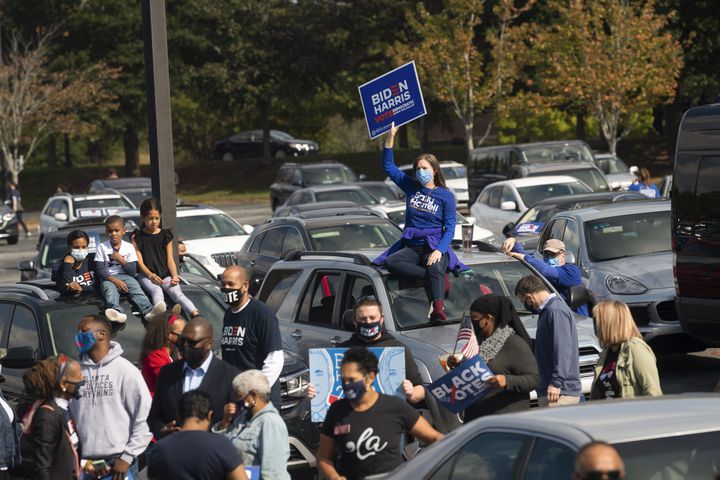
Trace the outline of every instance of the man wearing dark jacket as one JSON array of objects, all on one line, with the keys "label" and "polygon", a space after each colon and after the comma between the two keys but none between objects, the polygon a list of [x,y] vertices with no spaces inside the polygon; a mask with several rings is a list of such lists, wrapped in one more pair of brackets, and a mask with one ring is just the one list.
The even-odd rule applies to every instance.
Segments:
[{"label": "man wearing dark jacket", "polygon": [[534,348],[540,376],[540,382],[537,391],[540,406],[554,406],[578,404],[582,388],[580,379],[577,332],[573,313],[563,300],[556,295],[550,293],[540,278],[534,275],[529,275],[522,278],[516,286],[515,293],[529,311],[539,312]]},{"label": "man wearing dark jacket", "polygon": [[184,328],[180,343],[184,360],[171,363],[163,367],[160,371],[148,419],[149,426],[156,439],[179,430],[180,412],[179,408],[181,395],[188,391],[197,389],[206,393],[212,398],[213,424],[222,420],[225,404],[235,402],[232,381],[240,372],[233,366],[215,357],[212,353],[212,344],[213,332],[211,323],[205,318],[195,317]]}]

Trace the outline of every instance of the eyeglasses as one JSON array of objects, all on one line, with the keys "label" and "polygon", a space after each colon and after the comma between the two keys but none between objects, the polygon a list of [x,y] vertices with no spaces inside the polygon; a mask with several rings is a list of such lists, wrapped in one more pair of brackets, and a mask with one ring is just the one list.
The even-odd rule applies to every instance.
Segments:
[{"label": "eyeglasses", "polygon": [[617,480],[621,479],[622,470],[617,470],[601,471],[593,470],[583,474],[577,473],[578,477],[582,480]]},{"label": "eyeglasses", "polygon": [[188,346],[188,347],[193,349],[197,348],[198,345],[204,341],[209,339],[212,337],[205,337],[195,340],[189,338],[183,335],[179,335],[179,342],[181,345]]}]

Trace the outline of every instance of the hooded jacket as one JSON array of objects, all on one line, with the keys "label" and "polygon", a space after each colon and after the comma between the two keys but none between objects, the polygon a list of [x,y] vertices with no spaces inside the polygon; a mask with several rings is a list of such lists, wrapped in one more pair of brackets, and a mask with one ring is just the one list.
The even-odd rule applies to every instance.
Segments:
[{"label": "hooded jacket", "polygon": [[81,356],[80,360],[81,370],[87,381],[80,391],[81,398],[70,402],[71,415],[75,422],[83,452],[83,457],[90,459],[106,459],[119,458],[130,464],[145,450],[152,438],[147,422],[151,399],[148,389],[140,372],[131,362],[122,357],[123,350],[117,342],[111,341],[109,353],[98,363],[93,362],[87,354]]}]

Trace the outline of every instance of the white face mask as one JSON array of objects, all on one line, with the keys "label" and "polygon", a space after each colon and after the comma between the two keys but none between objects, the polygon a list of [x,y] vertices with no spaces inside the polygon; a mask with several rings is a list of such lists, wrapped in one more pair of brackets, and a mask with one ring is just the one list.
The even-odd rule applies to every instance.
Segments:
[{"label": "white face mask", "polygon": [[71,249],[71,255],[75,260],[80,261],[84,260],[87,256],[88,254],[88,250],[86,249]]}]

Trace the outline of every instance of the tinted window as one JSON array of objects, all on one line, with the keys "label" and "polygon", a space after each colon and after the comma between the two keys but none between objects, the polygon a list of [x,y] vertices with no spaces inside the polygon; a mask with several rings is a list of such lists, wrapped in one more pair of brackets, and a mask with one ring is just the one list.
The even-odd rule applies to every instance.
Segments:
[{"label": "tinted window", "polygon": [[586,145],[554,145],[548,146],[536,147],[522,150],[527,161],[531,163],[540,162],[554,162],[577,161],[582,161],[594,163],[594,157]]},{"label": "tinted window", "polygon": [[393,223],[388,222],[384,223],[353,223],[313,228],[308,231],[315,250],[320,251],[332,251],[353,250],[369,248],[383,248],[388,247],[400,239],[401,231]]},{"label": "tinted window", "polygon": [[[391,200],[396,198],[396,196],[393,192],[390,187],[380,184],[376,184],[372,185],[363,185],[363,187],[371,193],[375,198],[379,199],[383,198],[386,200]],[[443,172],[445,171],[443,168]]]},{"label": "tinted window", "polygon": [[300,204],[302,203],[301,199],[302,199],[303,192],[301,191],[297,191],[290,195],[286,201],[286,205],[295,205]]},{"label": "tinted window", "polygon": [[30,347],[37,352],[39,347],[39,338],[34,313],[29,309],[21,305],[16,305],[11,326],[9,337],[8,348],[21,347]]},{"label": "tinted window", "polygon": [[717,446],[720,442],[720,431],[700,434],[676,436],[614,445],[625,463],[625,478],[631,479],[638,478],[673,480],[701,480],[716,478],[718,465],[720,465],[720,450]]},{"label": "tinted window", "polygon": [[[40,257],[40,266],[45,269],[51,268],[64,257],[68,250],[66,239],[66,235],[62,234],[47,235],[41,248]],[[104,230],[85,230],[89,238],[88,252],[95,253],[98,244],[108,240],[107,235]],[[129,234],[125,233],[124,239],[129,241]]]},{"label": "tinted window", "polygon": [[259,254],[261,255],[279,258],[280,256],[282,245],[285,235],[286,228],[275,228],[267,231],[262,243],[261,242]]},{"label": "tinted window", "polygon": [[259,253],[260,247],[264,239],[267,232],[263,232],[259,234],[253,239],[253,240],[248,250],[251,253]]},{"label": "tinted window", "polygon": [[576,258],[576,262],[578,261],[579,243],[579,230],[577,224],[574,220],[568,220],[566,226],[563,239],[567,251],[572,253]]},{"label": "tinted window", "polygon": [[502,187],[496,187],[490,191],[489,206],[495,208],[500,208],[500,200],[502,191]]},{"label": "tinted window", "polygon": [[546,236],[544,240],[551,239],[558,239],[562,240],[563,236],[564,228],[566,224],[566,219],[558,219],[552,222],[549,234]]},{"label": "tinted window", "polygon": [[287,232],[283,243],[281,255],[283,258],[290,252],[294,250],[299,250],[301,251],[306,250],[302,237],[299,231],[295,228],[287,228]]},{"label": "tinted window", "polygon": [[79,218],[112,215],[119,211],[135,208],[124,198],[121,197],[117,198],[96,198],[79,201],[74,201],[74,215]]},{"label": "tinted window", "polygon": [[279,183],[291,183],[292,179],[292,169],[287,167],[282,167],[278,172],[276,181]]},{"label": "tinted window", "polygon": [[592,261],[599,262],[620,258],[671,250],[670,229],[671,220],[670,211],[651,212],[607,218],[585,222],[586,238],[589,256]]},{"label": "tinted window", "polygon": [[0,340],[2,339],[7,327],[10,322],[10,313],[12,309],[12,305],[8,303],[0,303]]},{"label": "tinted window", "polygon": [[519,187],[517,189],[525,205],[532,205],[544,199],[558,196],[585,193],[592,193],[592,190],[587,186],[579,182],[542,185]]},{"label": "tinted window", "polygon": [[602,173],[595,169],[585,169],[581,170],[569,170],[566,174],[580,180],[590,187],[594,192],[608,191],[610,190],[606,180],[603,176]]},{"label": "tinted window", "polygon": [[319,273],[314,277],[311,288],[306,293],[302,306],[298,321],[323,326],[332,326],[333,320],[333,313],[336,297],[339,293],[340,287],[340,273]]},{"label": "tinted window", "polygon": [[316,202],[333,201],[351,201],[363,205],[377,204],[378,202],[371,194],[364,190],[355,189],[342,190],[315,192]]},{"label": "tinted window", "polygon": [[357,177],[349,168],[341,166],[327,166],[329,167],[305,169],[303,172],[305,179],[306,185],[322,185],[344,183],[351,183],[357,181]]},{"label": "tinted window", "polygon": [[265,279],[263,286],[258,298],[268,306],[273,312],[277,312],[281,304],[285,299],[291,287],[295,283],[301,272],[300,270],[284,270],[280,269],[269,272]]},{"label": "tinted window", "polygon": [[569,448],[556,442],[540,438],[536,442],[528,462],[526,473],[523,479],[530,480],[545,480],[570,479],[574,470],[575,452]]},{"label": "tinted window", "polygon": [[502,189],[502,191],[501,202],[505,202],[509,201],[512,202],[516,202],[516,199],[514,193],[510,187],[505,185]]},{"label": "tinted window", "polygon": [[466,167],[464,166],[459,166],[449,167],[441,166],[441,170],[445,179],[447,180],[464,178],[467,176]]},{"label": "tinted window", "polygon": [[177,225],[178,237],[183,240],[190,240],[206,238],[214,238],[228,236],[242,236],[247,234],[242,227],[228,216],[224,214],[209,214],[207,215],[197,215],[177,218]]},{"label": "tinted window", "polygon": [[696,210],[695,234],[704,237],[716,237],[720,236],[720,157],[705,157],[700,162],[697,179],[696,194],[697,207]]},{"label": "tinted window", "polygon": [[517,464],[521,452],[527,440],[523,435],[504,433],[486,433],[477,436],[462,447],[448,462],[453,464],[452,472],[445,464],[432,476],[433,480],[457,479],[462,480],[468,479],[479,480],[496,480],[513,478],[518,465]]},{"label": "tinted window", "polygon": [[490,193],[492,189],[488,189],[484,191],[483,191],[479,197],[477,201],[478,203],[487,204],[489,203]]}]

